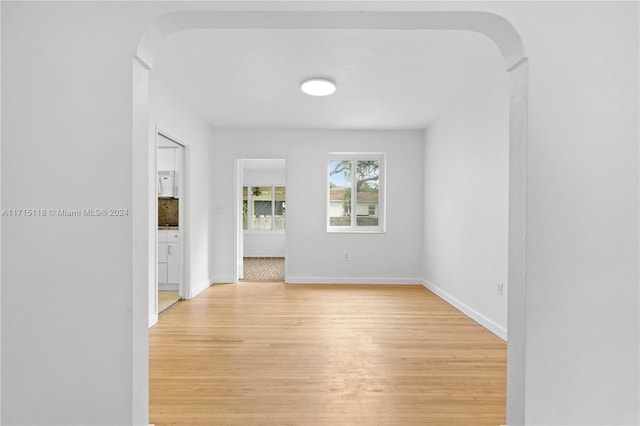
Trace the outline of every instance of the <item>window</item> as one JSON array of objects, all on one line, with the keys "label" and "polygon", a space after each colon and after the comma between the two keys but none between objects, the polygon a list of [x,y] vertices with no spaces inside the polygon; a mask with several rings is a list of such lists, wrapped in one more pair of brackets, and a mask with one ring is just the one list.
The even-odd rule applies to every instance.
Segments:
[{"label": "window", "polygon": [[243,186],[243,230],[249,230],[262,231],[285,230],[286,205],[286,191],[285,187],[277,186]]},{"label": "window", "polygon": [[328,188],[327,231],[332,232],[385,232],[384,211],[384,154],[378,153],[341,153],[339,154],[330,154],[328,168]]}]

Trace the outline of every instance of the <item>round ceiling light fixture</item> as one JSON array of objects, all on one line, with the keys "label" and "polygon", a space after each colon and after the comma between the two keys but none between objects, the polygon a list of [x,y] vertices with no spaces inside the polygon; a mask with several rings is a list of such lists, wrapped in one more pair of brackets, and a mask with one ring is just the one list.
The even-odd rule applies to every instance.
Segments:
[{"label": "round ceiling light fixture", "polygon": [[301,86],[301,90],[306,94],[313,96],[327,96],[333,94],[336,90],[336,84],[332,81],[328,79],[324,78],[312,78],[306,80],[302,82]]}]

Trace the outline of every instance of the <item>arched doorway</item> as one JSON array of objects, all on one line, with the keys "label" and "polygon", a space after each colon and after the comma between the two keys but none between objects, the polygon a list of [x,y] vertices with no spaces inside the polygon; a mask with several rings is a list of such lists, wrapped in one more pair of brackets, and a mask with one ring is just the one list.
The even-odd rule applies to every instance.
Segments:
[{"label": "arched doorway", "polygon": [[225,12],[181,12],[164,15],[153,22],[142,37],[133,66],[133,101],[134,107],[133,128],[134,214],[133,218],[134,236],[134,330],[133,395],[134,419],[146,419],[148,403],[148,387],[147,310],[149,298],[149,283],[156,279],[149,274],[155,261],[152,253],[156,242],[150,224],[152,200],[155,195],[148,185],[150,174],[149,160],[154,147],[150,144],[148,116],[148,90],[149,72],[153,67],[155,54],[169,35],[188,29],[245,28],[290,29],[387,29],[400,30],[421,29],[474,31],[488,36],[502,52],[506,70],[510,75],[509,205],[509,230],[508,271],[509,281],[508,320],[509,338],[507,356],[507,416],[509,424],[522,424],[524,420],[525,349],[526,243],[527,132],[528,62],[519,36],[511,24],[497,15],[481,12]]}]

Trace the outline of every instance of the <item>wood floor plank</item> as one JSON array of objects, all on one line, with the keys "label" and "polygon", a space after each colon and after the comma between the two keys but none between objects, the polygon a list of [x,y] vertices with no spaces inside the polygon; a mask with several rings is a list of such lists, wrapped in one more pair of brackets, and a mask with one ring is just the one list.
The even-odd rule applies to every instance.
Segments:
[{"label": "wood floor plank", "polygon": [[417,286],[397,286],[287,285],[280,283],[242,282],[238,284],[213,286],[196,298],[179,304],[163,315],[163,320],[150,330],[150,422],[159,425],[499,425],[505,423],[506,344],[424,288]]}]

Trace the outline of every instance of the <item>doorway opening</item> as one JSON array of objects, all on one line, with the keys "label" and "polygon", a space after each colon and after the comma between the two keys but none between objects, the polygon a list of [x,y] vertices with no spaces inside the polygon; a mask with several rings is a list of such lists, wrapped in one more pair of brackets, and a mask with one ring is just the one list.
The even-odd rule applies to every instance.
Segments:
[{"label": "doorway opening", "polygon": [[273,256],[275,257],[265,256],[245,256],[243,260],[243,276],[240,281],[249,282],[284,282],[284,273],[285,257]]},{"label": "doorway opening", "polygon": [[[133,207],[134,241],[153,241],[150,231],[150,189],[144,180],[135,178],[149,175],[149,155],[148,88],[149,74],[156,54],[166,38],[177,32],[195,28],[261,28],[284,29],[302,28],[339,29],[361,29],[365,28],[410,30],[414,29],[455,30],[474,31],[488,36],[501,51],[510,80],[509,193],[508,315],[507,420],[509,424],[524,424],[526,286],[526,219],[528,64],[521,39],[513,25],[498,15],[482,12],[453,12],[413,11],[409,13],[393,12],[346,12],[330,11],[321,13],[281,11],[277,12],[214,12],[183,12],[161,16],[150,27],[144,35],[139,46],[133,69],[134,91],[133,138],[134,196]],[[133,349],[133,418],[135,423],[147,424],[148,414],[148,336],[146,317],[148,298],[150,250],[154,245],[134,244]]]},{"label": "doorway opening", "polygon": [[238,281],[285,281],[286,247],[286,158],[250,158],[237,160],[239,205],[237,209],[239,213],[238,226],[236,235],[238,251]]},{"label": "doorway opening", "polygon": [[185,278],[186,252],[186,214],[188,202],[185,179],[187,175],[186,146],[161,131],[157,131],[156,144],[157,229],[156,266],[155,316],[159,315],[167,310],[186,296],[188,283]]}]

